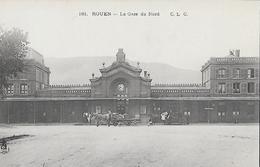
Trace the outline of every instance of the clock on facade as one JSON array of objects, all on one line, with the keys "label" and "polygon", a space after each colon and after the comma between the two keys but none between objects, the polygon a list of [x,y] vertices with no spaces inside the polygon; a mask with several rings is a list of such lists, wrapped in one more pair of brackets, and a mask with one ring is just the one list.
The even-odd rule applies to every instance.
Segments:
[{"label": "clock on facade", "polygon": [[122,92],[123,92],[125,87],[124,84],[118,84],[117,89]]}]

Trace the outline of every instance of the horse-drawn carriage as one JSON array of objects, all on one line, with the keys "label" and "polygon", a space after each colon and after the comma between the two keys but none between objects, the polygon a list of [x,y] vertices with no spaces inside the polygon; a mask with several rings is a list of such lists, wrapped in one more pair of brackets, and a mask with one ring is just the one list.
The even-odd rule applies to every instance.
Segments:
[{"label": "horse-drawn carriage", "polygon": [[131,125],[136,125],[139,121],[140,123],[140,120],[135,118],[129,118],[127,114],[121,115],[123,114],[113,113],[111,118],[111,122],[114,126],[121,125],[126,125],[130,126]]},{"label": "horse-drawn carriage", "polygon": [[126,125],[130,126],[131,125],[135,125],[141,120],[133,118],[129,118],[127,114],[112,113],[102,114],[93,113],[92,116],[92,117],[96,122],[97,126],[104,124],[109,126],[112,125],[116,126],[121,125]]}]

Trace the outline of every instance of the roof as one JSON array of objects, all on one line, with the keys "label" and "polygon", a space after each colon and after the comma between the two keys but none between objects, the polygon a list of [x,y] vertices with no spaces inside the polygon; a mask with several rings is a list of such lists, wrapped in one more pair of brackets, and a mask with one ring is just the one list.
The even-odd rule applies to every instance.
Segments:
[{"label": "roof", "polygon": [[113,62],[115,63],[111,63],[113,64],[105,68],[100,69],[100,72],[103,73],[108,72],[119,67],[123,67],[127,69],[135,72],[139,72],[139,74],[142,70],[142,69],[132,66],[127,62]]},{"label": "roof", "polygon": [[208,67],[209,65],[213,64],[217,64],[221,65],[226,64],[237,64],[235,65],[240,64],[259,64],[259,57],[239,57],[231,56],[229,57],[211,57],[210,60],[207,61],[202,67],[201,71],[202,71]]},{"label": "roof", "polygon": [[[251,100],[249,101],[255,100],[259,101],[259,97],[169,97],[151,98],[152,97],[144,98],[140,98],[136,97],[138,98],[127,98],[130,100],[195,100],[200,101],[217,100],[221,101],[226,100],[224,101],[231,100]],[[100,98],[82,97],[15,97],[17,98],[12,97],[10,98],[6,98],[5,101],[56,101],[79,100],[115,100],[118,98]]]},{"label": "roof", "polygon": [[28,59],[32,59],[41,64],[44,65],[44,60],[43,55],[42,55],[38,52],[32,48],[28,48],[27,54],[25,58]]}]

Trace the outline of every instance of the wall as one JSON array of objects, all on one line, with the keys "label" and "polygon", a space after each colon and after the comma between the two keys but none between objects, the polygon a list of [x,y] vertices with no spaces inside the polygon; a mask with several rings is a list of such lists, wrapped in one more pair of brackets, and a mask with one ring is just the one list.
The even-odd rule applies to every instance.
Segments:
[{"label": "wall", "polygon": [[[163,111],[174,112],[179,116],[173,121],[178,122],[185,122],[185,117],[184,112],[191,112],[189,120],[191,122],[208,122],[212,123],[223,122],[234,122],[235,118],[233,114],[234,111],[239,111],[239,116],[237,116],[239,122],[259,122],[259,100],[213,100],[209,101],[203,100],[156,100],[150,99],[139,100],[130,100],[127,111],[132,118],[139,114],[143,122],[145,122],[152,116],[157,123],[161,122],[160,115]],[[67,123],[84,122],[82,115],[85,112],[95,112],[95,105],[102,105],[102,112],[106,113],[109,108],[116,112],[114,100],[64,100],[32,101],[1,101],[0,103],[0,123]],[[144,114],[140,113],[141,109],[141,105],[146,105],[146,113]],[[225,112],[225,117],[221,118],[218,114],[220,112]],[[209,107],[212,107],[212,110],[205,110]],[[161,110],[158,110],[159,106]]]},{"label": "wall", "polygon": [[[258,65],[256,61],[254,64],[250,63],[251,64],[214,64],[210,66],[210,94],[214,96],[226,96],[230,95],[235,96],[258,96],[259,94],[259,63]],[[222,94],[216,92],[218,87],[218,83],[226,83],[226,93]],[[255,84],[255,93],[252,94],[247,92],[247,83],[250,82],[254,82]],[[222,68],[226,69],[226,74],[224,78],[222,79],[217,78],[217,70]],[[240,93],[233,93],[233,91],[232,84],[236,82],[240,82]],[[249,69],[250,68],[254,68],[255,72],[255,77],[253,78],[247,78],[247,69]],[[240,70],[240,77],[235,79],[234,74],[234,69],[236,69],[239,68]]]}]

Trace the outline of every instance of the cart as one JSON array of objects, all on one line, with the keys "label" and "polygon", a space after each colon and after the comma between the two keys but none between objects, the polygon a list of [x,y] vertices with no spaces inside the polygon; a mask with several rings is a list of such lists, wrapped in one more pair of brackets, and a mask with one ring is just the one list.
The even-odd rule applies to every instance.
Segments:
[{"label": "cart", "polygon": [[113,113],[111,119],[111,124],[115,125],[113,126],[123,125],[132,126],[137,125],[138,122],[140,122],[140,119],[132,118],[127,118],[127,116],[125,113],[124,115],[116,113]]}]

